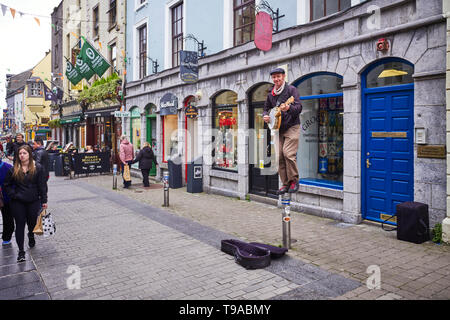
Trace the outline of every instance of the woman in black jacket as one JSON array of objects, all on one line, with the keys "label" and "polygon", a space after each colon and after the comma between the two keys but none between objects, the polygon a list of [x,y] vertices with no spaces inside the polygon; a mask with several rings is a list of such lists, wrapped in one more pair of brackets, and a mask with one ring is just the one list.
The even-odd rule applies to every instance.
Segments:
[{"label": "woman in black jacket", "polygon": [[18,148],[18,160],[8,172],[5,179],[4,186],[8,196],[11,200],[10,206],[15,220],[16,226],[15,236],[17,244],[19,248],[18,262],[25,261],[24,240],[25,224],[28,225],[29,248],[35,247],[35,241],[33,232],[39,212],[41,208],[47,209],[47,184],[45,174],[43,168],[33,160],[31,148],[26,144]]},{"label": "woman in black jacket", "polygon": [[143,181],[144,187],[149,187],[149,173],[152,167],[152,165],[153,161],[157,166],[157,161],[152,149],[151,148],[149,143],[145,141],[144,146],[137,156],[131,163],[134,163],[139,162],[139,168],[141,171],[143,177]]}]

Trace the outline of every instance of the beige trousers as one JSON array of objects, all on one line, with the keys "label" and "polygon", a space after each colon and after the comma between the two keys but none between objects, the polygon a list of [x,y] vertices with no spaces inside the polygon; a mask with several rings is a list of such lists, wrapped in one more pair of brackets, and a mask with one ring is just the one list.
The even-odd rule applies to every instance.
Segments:
[{"label": "beige trousers", "polygon": [[290,182],[299,182],[299,175],[297,165],[297,153],[299,140],[300,130],[300,125],[296,125],[289,128],[285,133],[279,133],[279,168],[278,172],[283,185],[288,186]]}]

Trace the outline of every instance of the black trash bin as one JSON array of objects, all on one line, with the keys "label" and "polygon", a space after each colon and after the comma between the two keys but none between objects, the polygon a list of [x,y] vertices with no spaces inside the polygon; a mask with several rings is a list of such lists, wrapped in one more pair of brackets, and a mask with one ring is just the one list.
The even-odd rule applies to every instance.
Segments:
[{"label": "black trash bin", "polygon": [[194,193],[199,193],[203,192],[203,166],[202,157],[199,157],[192,162],[188,163],[187,174],[187,192]]},{"label": "black trash bin", "polygon": [[173,156],[168,160],[169,182],[169,188],[175,189],[183,187],[182,186],[182,170],[181,157],[179,156]]},{"label": "black trash bin", "polygon": [[54,168],[55,176],[64,176],[63,158],[63,155],[57,154],[55,158],[54,159]]},{"label": "black trash bin", "polygon": [[57,153],[48,153],[49,163],[49,171],[55,171],[55,163],[57,158],[59,154]]}]

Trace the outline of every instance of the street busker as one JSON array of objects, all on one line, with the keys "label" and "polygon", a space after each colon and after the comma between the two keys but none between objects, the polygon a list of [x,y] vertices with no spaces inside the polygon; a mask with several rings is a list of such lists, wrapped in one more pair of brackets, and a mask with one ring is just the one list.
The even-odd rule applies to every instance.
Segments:
[{"label": "street busker", "polygon": [[2,240],[3,240],[2,245],[7,245],[11,244],[11,239],[15,228],[14,225],[14,219],[10,207],[10,200],[5,190],[4,185],[5,178],[8,172],[12,167],[9,163],[3,162],[0,157],[0,184],[2,192],[3,200],[3,206],[1,209],[3,223],[3,227]]},{"label": "street busker", "polygon": [[[300,114],[302,109],[297,88],[285,82],[285,71],[281,68],[276,68],[270,73],[274,86],[268,95],[264,107],[263,118],[266,123],[270,121],[269,113],[272,108],[279,105],[281,112],[281,125],[279,129],[279,163],[278,172],[283,186],[279,189],[278,194],[283,194],[287,192],[294,193],[298,190],[299,174],[297,166],[297,153],[300,134]],[[292,95],[294,102],[290,105],[285,103]]]},{"label": "street busker", "polygon": [[[128,164],[130,166],[134,157],[133,145],[129,142],[126,136],[121,136],[120,141],[120,155],[121,164],[122,176],[123,178],[124,166],[124,165]],[[131,181],[127,181],[123,180],[124,188],[129,188],[131,185]]]},{"label": "street busker", "polygon": [[48,152],[44,149],[43,145],[43,141],[41,137],[37,137],[34,141],[33,146],[33,159],[34,159],[36,163],[40,164],[48,181],[49,177],[49,159]]},{"label": "street busker", "polygon": [[21,146],[26,145],[26,142],[24,141],[24,137],[21,133],[17,133],[19,134],[16,134],[15,142],[12,143],[8,151],[8,155],[10,156],[7,158],[15,163],[18,159],[18,150]]},{"label": "street busker", "polygon": [[143,177],[143,181],[144,187],[148,187],[150,186],[149,181],[149,174],[152,167],[153,161],[155,164],[155,166],[158,165],[157,162],[155,155],[148,142],[144,142],[144,146],[137,156],[131,163],[134,163],[139,162],[139,168],[141,171]]},{"label": "street busker", "polygon": [[18,148],[18,159],[7,173],[4,184],[5,189],[10,201],[10,207],[16,224],[15,237],[19,249],[18,262],[25,261],[24,240],[25,225],[27,224],[28,228],[29,248],[35,247],[35,240],[33,232],[41,208],[47,209],[47,180],[43,168],[33,160],[31,148],[27,145]]}]

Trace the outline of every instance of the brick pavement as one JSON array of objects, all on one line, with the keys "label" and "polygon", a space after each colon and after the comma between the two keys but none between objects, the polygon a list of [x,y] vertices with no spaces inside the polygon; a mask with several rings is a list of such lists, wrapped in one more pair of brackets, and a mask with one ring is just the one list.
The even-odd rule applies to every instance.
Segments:
[{"label": "brick pavement", "polygon": [[[420,245],[397,240],[395,232],[387,232],[382,230],[379,225],[367,222],[357,225],[348,225],[324,218],[295,212],[292,215],[292,238],[298,240],[289,252],[289,256],[332,273],[360,282],[361,286],[333,298],[336,299],[450,299],[450,246],[436,244],[429,242]],[[167,210],[172,213],[247,241],[258,241],[276,245],[281,244],[281,222],[280,209],[266,204],[209,194],[191,194],[186,192],[186,188],[170,189],[170,206]],[[116,192],[145,204],[161,207],[163,200],[163,193],[161,189],[143,189],[140,179],[133,178],[133,188],[127,190],[120,188]],[[368,289],[366,282],[370,275],[367,268],[372,265],[379,265],[381,274],[381,289]],[[112,176],[98,176],[79,179],[85,183],[111,190]],[[294,289],[286,297],[296,298],[296,293]]]},{"label": "brick pavement", "polygon": [[[111,177],[99,176],[86,179],[70,180],[52,177],[49,184],[49,206],[57,222],[57,232],[54,238],[46,239],[39,238],[32,254],[34,260],[52,299],[265,299],[329,299],[337,297],[360,286],[359,282],[324,270],[288,256],[278,261],[274,261],[265,269],[247,270],[236,264],[234,258],[220,251],[220,239],[232,237],[231,232],[224,232],[158,208],[130,198],[126,193],[113,191],[87,182],[107,183]],[[70,289],[74,278],[73,265],[80,271],[80,289]],[[146,189],[140,194],[131,189],[130,194],[145,196]],[[161,193],[161,188],[152,190]]]}]

